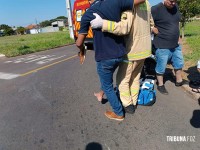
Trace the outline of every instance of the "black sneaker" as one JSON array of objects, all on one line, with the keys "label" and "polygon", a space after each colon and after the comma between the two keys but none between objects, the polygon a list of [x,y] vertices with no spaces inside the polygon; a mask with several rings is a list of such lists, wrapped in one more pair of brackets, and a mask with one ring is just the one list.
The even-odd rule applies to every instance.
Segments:
[{"label": "black sneaker", "polygon": [[168,95],[168,91],[166,89],[164,85],[160,86],[157,86],[158,91],[162,94],[167,95]]},{"label": "black sneaker", "polygon": [[175,82],[175,86],[179,87],[180,86],[187,84],[188,84],[188,82],[184,80],[180,82]]},{"label": "black sneaker", "polygon": [[126,107],[124,107],[125,113],[128,113],[133,114],[135,111],[135,106],[131,104],[132,105],[130,105]]}]

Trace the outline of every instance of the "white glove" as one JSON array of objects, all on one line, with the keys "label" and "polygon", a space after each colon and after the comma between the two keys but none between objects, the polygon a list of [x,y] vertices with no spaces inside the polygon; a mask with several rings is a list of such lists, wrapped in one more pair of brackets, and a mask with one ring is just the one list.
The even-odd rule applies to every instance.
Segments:
[{"label": "white glove", "polygon": [[95,16],[97,17],[91,21],[90,24],[91,25],[92,29],[101,28],[102,28],[103,24],[103,20],[97,13],[93,13],[94,17]]},{"label": "white glove", "polygon": [[197,69],[200,74],[200,59],[197,64]]},{"label": "white glove", "polygon": [[197,68],[200,69],[200,59],[197,64]]}]

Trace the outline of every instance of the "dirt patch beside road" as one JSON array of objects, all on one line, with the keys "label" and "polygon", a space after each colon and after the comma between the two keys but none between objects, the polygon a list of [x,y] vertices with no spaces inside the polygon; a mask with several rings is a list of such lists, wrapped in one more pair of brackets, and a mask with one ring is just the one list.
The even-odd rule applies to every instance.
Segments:
[{"label": "dirt patch beside road", "polygon": [[[200,74],[197,69],[197,62],[187,61],[186,60],[184,65],[183,72],[183,78],[187,81],[189,82],[193,80],[200,80]],[[182,47],[183,55],[188,55],[186,54],[192,53],[192,50],[186,42],[185,40],[182,40]],[[191,87],[188,85],[184,85],[186,86],[183,86],[195,99],[200,100],[200,93],[193,92]]]},{"label": "dirt patch beside road", "polygon": [[[200,74],[197,70],[197,62],[195,63],[191,61],[185,60],[184,64],[183,73],[182,75],[184,80],[185,80],[187,84],[186,84],[182,86],[186,92],[190,94],[193,98],[200,101],[200,93],[193,92],[191,87],[189,85],[190,81],[195,80],[200,80]],[[173,69],[174,68],[170,65],[168,65],[166,71],[165,77],[164,77],[166,82],[168,80],[174,83],[175,81],[175,75]],[[186,54],[192,53],[192,50],[186,42],[187,41],[183,40],[181,42],[183,55],[188,55]]]},{"label": "dirt patch beside road", "polygon": [[[199,72],[197,70],[197,62],[187,61],[186,60],[184,65],[183,72],[183,78],[190,81],[192,79],[197,79],[199,76]],[[183,40],[182,43],[182,50],[184,55],[186,55],[190,53],[192,53],[192,49],[187,44],[185,40]]]}]

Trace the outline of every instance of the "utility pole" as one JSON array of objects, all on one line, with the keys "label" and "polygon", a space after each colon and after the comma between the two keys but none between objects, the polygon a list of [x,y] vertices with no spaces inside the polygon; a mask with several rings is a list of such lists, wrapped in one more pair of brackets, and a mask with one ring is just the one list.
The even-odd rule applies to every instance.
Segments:
[{"label": "utility pole", "polygon": [[35,19],[36,25],[36,29],[37,33],[39,33],[39,29],[36,17]]},{"label": "utility pole", "polygon": [[71,8],[71,4],[70,0],[66,0],[66,4],[68,19],[68,23],[70,35],[70,38],[74,39],[73,27],[72,22],[72,18],[71,13],[72,15],[71,11],[72,13]]}]

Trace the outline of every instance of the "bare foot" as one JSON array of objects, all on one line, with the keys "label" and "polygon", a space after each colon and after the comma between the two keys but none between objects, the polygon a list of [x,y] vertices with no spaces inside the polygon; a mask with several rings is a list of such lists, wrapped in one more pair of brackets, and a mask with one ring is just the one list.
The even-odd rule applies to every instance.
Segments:
[{"label": "bare foot", "polygon": [[200,93],[200,88],[192,88],[192,91],[196,93]]},{"label": "bare foot", "polygon": [[105,92],[101,91],[97,93],[94,93],[94,96],[96,96],[97,100],[101,102],[103,98],[104,94],[104,93]]}]

